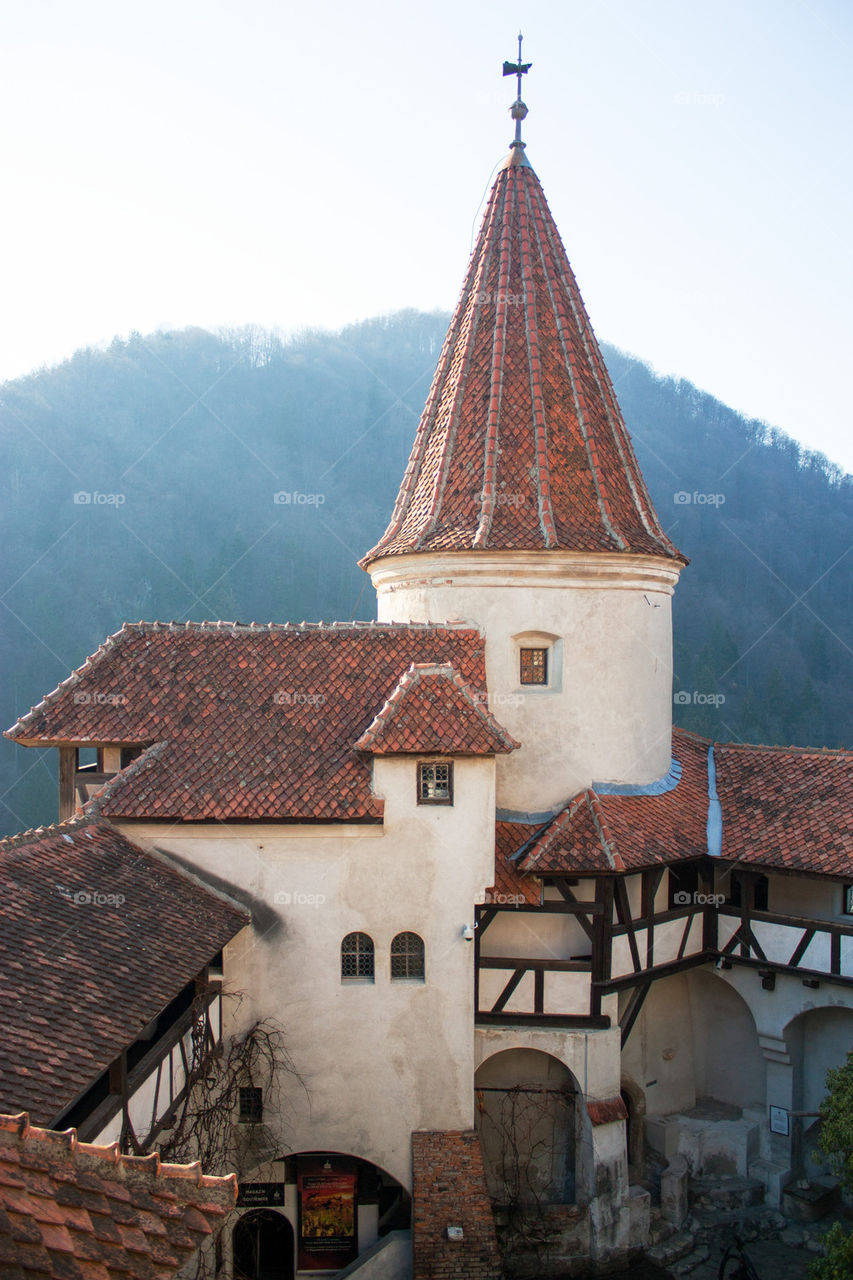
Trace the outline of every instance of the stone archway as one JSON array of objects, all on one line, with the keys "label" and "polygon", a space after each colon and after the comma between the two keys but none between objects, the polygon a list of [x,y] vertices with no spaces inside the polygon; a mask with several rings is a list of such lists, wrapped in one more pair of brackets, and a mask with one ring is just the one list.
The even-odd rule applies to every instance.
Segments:
[{"label": "stone archway", "polygon": [[[843,1065],[853,1042],[853,1009],[837,1006],[823,1006],[801,1012],[787,1024],[783,1034],[790,1055],[792,1076],[791,1083],[792,1110],[809,1113],[817,1112],[826,1093],[826,1074],[829,1069]],[[791,1130],[791,1160],[795,1176],[814,1177],[830,1171],[817,1146],[820,1122],[814,1114],[792,1119]]]},{"label": "stone archway", "polygon": [[764,1111],[766,1100],[766,1067],[752,1010],[747,1002],[735,988],[713,971],[697,968],[687,973],[692,1036],[695,1101],[710,1099],[738,1108]]},{"label": "stone archway", "polygon": [[540,1050],[516,1048],[501,1051],[482,1062],[475,1075],[476,1123],[480,1138],[489,1193],[495,1203],[525,1206],[575,1203],[577,1196],[577,1136],[579,1128],[577,1083],[568,1068],[556,1058]]},{"label": "stone archway", "polygon": [[259,1209],[243,1214],[234,1227],[232,1235],[233,1265],[234,1280],[294,1280],[294,1234],[292,1226],[285,1216],[273,1209]]}]

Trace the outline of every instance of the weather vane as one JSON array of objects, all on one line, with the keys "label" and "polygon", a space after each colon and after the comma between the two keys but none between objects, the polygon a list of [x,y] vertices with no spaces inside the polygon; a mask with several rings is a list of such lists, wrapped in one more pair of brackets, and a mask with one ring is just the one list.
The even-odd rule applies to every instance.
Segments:
[{"label": "weather vane", "polygon": [[527,74],[533,63],[522,63],[522,32],[518,34],[518,61],[514,63],[506,61],[503,64],[503,76],[516,75],[518,82],[517,98],[510,108],[511,115],[516,122],[515,137],[512,146],[524,149],[525,145],[521,138],[521,123],[528,113],[528,109],[522,100],[521,95],[522,76]]}]

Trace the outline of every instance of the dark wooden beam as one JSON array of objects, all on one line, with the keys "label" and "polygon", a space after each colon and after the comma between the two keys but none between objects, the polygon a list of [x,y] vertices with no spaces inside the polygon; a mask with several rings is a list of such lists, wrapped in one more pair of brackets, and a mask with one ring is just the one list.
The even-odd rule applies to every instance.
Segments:
[{"label": "dark wooden beam", "polygon": [[593,981],[593,988],[603,995],[638,985],[640,983],[650,981],[669,976],[700,965],[708,963],[712,958],[703,952],[696,955],[645,970],[638,974],[630,974],[616,978],[609,978],[597,984]]},{"label": "dark wooden beam", "polygon": [[614,883],[616,912],[620,923],[626,931],[631,957],[635,972],[639,972],[642,967],[640,960],[633,920],[631,914],[626,884],[623,877],[618,877]]},{"label": "dark wooden beam", "polygon": [[787,964],[793,967],[798,967],[816,932],[814,928],[805,929]]},{"label": "dark wooden beam", "polygon": [[624,1047],[636,1021],[651,985],[650,981],[637,986],[632,992],[621,1020],[621,1047]]},{"label": "dark wooden beam", "polygon": [[577,1030],[607,1029],[611,1026],[609,1016],[605,1015],[596,1016],[582,1015],[528,1014],[481,1012],[476,1015],[476,1024],[486,1026],[514,1025],[534,1028],[538,1027],[554,1029]]},{"label": "dark wooden beam", "polygon": [[596,880],[596,903],[597,913],[594,918],[594,929],[592,942],[590,1002],[590,1016],[601,1016],[601,994],[603,986],[610,978],[612,958],[613,914],[614,886],[612,877],[601,877]]},{"label": "dark wooden beam", "polygon": [[506,984],[490,1012],[494,1014],[502,1012],[505,1006],[513,994],[527,972],[527,968],[520,968],[515,971]]},{"label": "dark wooden beam", "polygon": [[482,936],[486,930],[498,914],[498,908],[491,906],[475,906],[475,918],[479,935]]},{"label": "dark wooden beam", "polygon": [[538,959],[523,957],[481,956],[479,963],[482,969],[527,969],[543,971],[568,972],[589,972],[591,968],[591,961],[585,960],[572,960]]},{"label": "dark wooden beam", "polygon": [[59,751],[59,797],[58,814],[60,822],[72,817],[76,807],[75,784],[76,760],[77,751],[75,746],[60,746]]}]

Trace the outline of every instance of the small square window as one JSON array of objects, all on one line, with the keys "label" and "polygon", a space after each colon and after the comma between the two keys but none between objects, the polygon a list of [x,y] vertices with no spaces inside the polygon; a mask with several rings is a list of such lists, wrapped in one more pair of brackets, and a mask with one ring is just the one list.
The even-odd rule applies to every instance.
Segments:
[{"label": "small square window", "polygon": [[849,915],[853,915],[853,884],[847,884],[843,886],[842,905],[843,914]]},{"label": "small square window", "polygon": [[453,763],[418,763],[418,804],[452,804],[453,800],[452,786],[453,782]]},{"label": "small square window", "polygon": [[521,648],[520,653],[520,684],[525,685],[548,685],[548,648]]},{"label": "small square window", "polygon": [[239,1092],[239,1124],[251,1124],[263,1122],[263,1090],[258,1087],[240,1087]]}]

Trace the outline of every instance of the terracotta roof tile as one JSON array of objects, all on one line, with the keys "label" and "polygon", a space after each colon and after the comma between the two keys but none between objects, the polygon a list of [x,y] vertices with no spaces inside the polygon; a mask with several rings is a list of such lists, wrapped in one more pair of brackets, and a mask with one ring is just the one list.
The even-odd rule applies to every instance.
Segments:
[{"label": "terracotta roof tile", "polygon": [[450,663],[464,683],[478,694],[485,689],[484,638],[468,626],[345,624],[324,626],[127,623],[67,680],[8,731],[7,736],[28,744],[135,743],[156,745],[105,786],[96,802],[99,812],[111,817],[197,821],[272,820],[382,820],[383,805],[372,793],[370,765],[354,747],[413,662]]},{"label": "terracotta roof tile", "polygon": [[[199,1166],[161,1165],[157,1155],[141,1159],[119,1155],[117,1145],[102,1147],[79,1142],[73,1129],[60,1133],[31,1126],[26,1112],[18,1115],[0,1115],[0,1263],[3,1277],[50,1277],[56,1280],[170,1280],[236,1204],[236,1177],[203,1177]],[[74,1206],[68,1204],[70,1191],[74,1192]]]},{"label": "terracotta roof tile", "polygon": [[402,677],[378,714],[355,744],[358,750],[375,754],[416,753],[424,752],[467,755],[505,754],[520,746],[500,725],[488,710],[485,695],[470,689],[450,664],[413,663]]},{"label": "terracotta roof tile", "polygon": [[720,744],[715,746],[717,789],[722,806],[723,856],[745,862],[853,878],[853,751],[821,751]]},{"label": "terracotta roof tile", "polygon": [[485,893],[485,903],[501,905],[539,905],[541,901],[541,881],[534,875],[522,873],[517,862],[510,861],[511,857],[539,828],[512,821],[498,820],[495,825],[495,882]]},{"label": "terracotta roof tile", "polygon": [[[805,750],[714,744],[717,792],[722,809],[722,858],[765,866],[823,874],[853,876],[853,752]],[[673,757],[683,770],[677,786],[660,794],[620,795],[587,790],[576,797],[541,830],[535,841],[519,841],[518,849],[528,845],[518,863],[522,871],[546,875],[630,871],[702,856],[708,852],[707,825],[709,804],[708,755],[711,741],[678,729],[673,733]]]},{"label": "terracotta roof tile", "polygon": [[38,1120],[49,1123],[83,1092],[250,919],[245,910],[208,891],[155,856],[147,854],[105,822],[78,821],[0,841],[0,1026],[0,1109],[26,1108]]},{"label": "terracotta roof tile", "polygon": [[536,175],[527,163],[504,167],[495,181],[459,300],[444,345],[389,528],[361,564],[388,556],[431,550],[532,549],[640,553],[684,560],[663,532],[646,489],[621,413],[566,254]]}]

